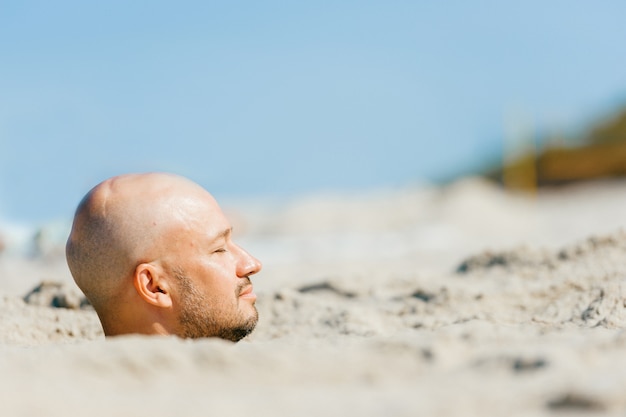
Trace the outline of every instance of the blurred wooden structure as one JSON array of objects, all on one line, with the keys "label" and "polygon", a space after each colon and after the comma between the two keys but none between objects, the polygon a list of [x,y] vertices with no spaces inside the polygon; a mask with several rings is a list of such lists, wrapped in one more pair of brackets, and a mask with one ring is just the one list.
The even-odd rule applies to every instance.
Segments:
[{"label": "blurred wooden structure", "polygon": [[490,178],[500,181],[509,189],[533,192],[539,186],[561,184],[594,179],[626,176],[626,109],[615,118],[593,129],[585,137],[582,145],[569,147],[563,146],[548,147],[538,154],[528,153],[508,162],[504,163],[502,167],[488,174]]},{"label": "blurred wooden structure", "polygon": [[577,181],[596,178],[622,176],[626,176],[626,139],[620,142],[594,144],[573,148],[558,148],[548,149],[537,159],[538,184],[541,185]]}]

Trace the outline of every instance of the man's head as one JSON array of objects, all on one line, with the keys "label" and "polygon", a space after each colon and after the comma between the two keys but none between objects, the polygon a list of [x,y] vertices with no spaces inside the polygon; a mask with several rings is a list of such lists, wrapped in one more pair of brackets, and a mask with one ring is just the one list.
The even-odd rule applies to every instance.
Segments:
[{"label": "man's head", "polygon": [[173,334],[183,337],[217,337],[237,341],[254,329],[258,316],[254,303],[256,299],[249,277],[261,269],[261,263],[234,243],[231,236],[232,228],[217,203],[209,193],[198,185],[182,177],[161,173],[120,175],[100,183],[87,194],[78,206],[66,248],[67,261],[75,281],[95,308],[107,336],[131,333],[156,334]]}]

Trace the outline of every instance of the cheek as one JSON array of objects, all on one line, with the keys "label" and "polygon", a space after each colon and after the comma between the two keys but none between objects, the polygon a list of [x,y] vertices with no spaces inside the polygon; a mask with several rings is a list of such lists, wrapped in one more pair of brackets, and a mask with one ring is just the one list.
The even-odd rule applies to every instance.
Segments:
[{"label": "cheek", "polygon": [[218,297],[233,296],[237,283],[235,274],[228,266],[221,263],[211,263],[210,265],[206,265],[198,275],[199,284],[204,291],[206,296],[214,299]]}]

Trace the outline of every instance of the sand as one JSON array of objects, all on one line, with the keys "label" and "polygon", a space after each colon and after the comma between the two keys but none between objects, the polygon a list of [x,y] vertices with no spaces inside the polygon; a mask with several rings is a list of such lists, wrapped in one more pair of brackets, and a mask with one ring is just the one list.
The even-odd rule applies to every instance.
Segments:
[{"label": "sand", "polygon": [[223,341],[131,336],[105,340],[96,316],[72,282],[58,250],[35,258],[3,255],[0,260],[0,416],[124,416],[129,415],[312,416],[474,416],[624,415],[626,411],[626,236],[626,181],[608,181],[543,191],[534,197],[507,194],[482,180],[467,179],[444,188],[424,187],[349,195],[317,195],[290,202],[243,202],[227,206],[241,244],[265,262],[264,271],[254,280],[260,319],[256,332],[238,344]]}]

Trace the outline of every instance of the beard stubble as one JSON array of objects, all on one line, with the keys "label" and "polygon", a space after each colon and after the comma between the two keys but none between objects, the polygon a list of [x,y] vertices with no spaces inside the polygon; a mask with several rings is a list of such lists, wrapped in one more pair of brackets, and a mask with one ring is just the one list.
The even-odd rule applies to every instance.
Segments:
[{"label": "beard stubble", "polygon": [[234,342],[238,342],[252,332],[256,326],[258,319],[258,312],[255,306],[251,305],[253,313],[246,317],[239,307],[239,295],[244,287],[250,285],[250,278],[242,278],[235,290],[234,300],[217,300],[212,303],[198,290],[190,278],[181,273],[176,273],[181,299],[179,319],[182,329],[182,337],[189,338],[198,338],[217,337]]}]

